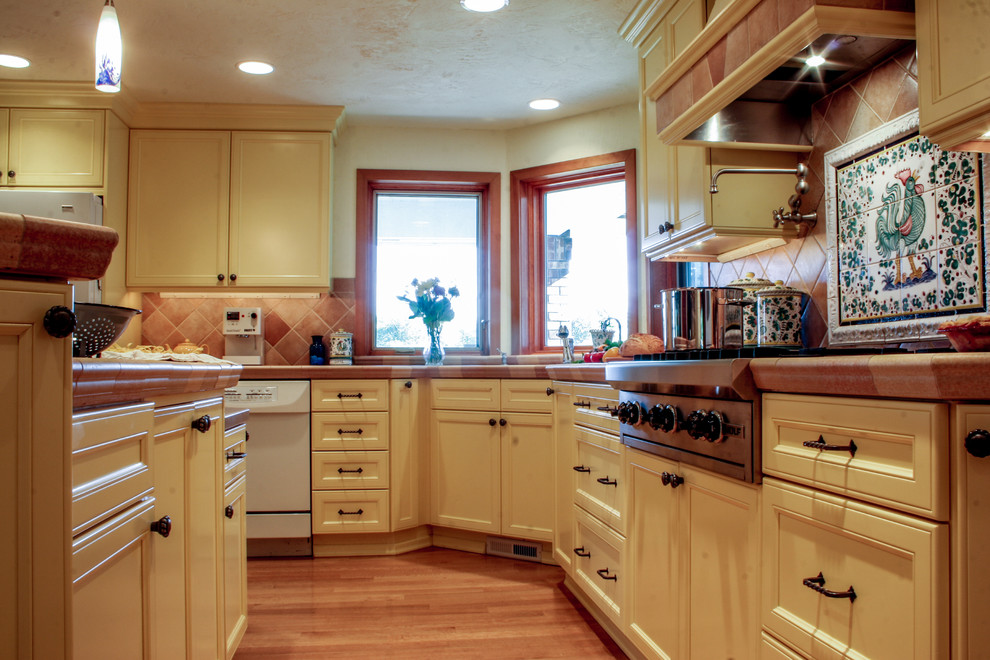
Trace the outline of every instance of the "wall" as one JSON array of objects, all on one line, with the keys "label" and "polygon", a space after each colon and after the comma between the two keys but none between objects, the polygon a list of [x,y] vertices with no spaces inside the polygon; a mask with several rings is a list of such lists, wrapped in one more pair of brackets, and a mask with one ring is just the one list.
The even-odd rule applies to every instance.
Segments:
[{"label": "wall", "polygon": [[723,264],[709,264],[710,279],[713,286],[723,286],[749,272],[774,281],[778,280],[809,293],[812,297],[804,320],[810,347],[827,345],[827,252],[824,189],[824,153],[853,140],[889,121],[917,108],[917,58],[913,48],[908,48],[813,105],[811,121],[813,149],[808,158],[810,190],[803,201],[802,209],[817,209],[819,214],[817,225],[807,237],[795,240],[782,247]]},{"label": "wall", "polygon": [[[333,292],[314,298],[272,298],[248,299],[194,298],[163,298],[157,294],[146,294],[142,301],[142,344],[174,346],[186,339],[197,344],[206,344],[211,355],[222,356],[221,311],[224,306],[261,306],[265,319],[266,365],[307,364],[311,334],[326,334],[339,329],[354,331],[356,169],[404,169],[502,172],[502,237],[509,237],[509,174],[511,170],[634,148],[638,145],[638,108],[633,104],[510,130],[456,130],[415,126],[344,125],[335,148],[332,257]],[[495,345],[510,346],[510,293],[511,289],[510,250],[503,248],[501,269],[502,289],[502,339]]]}]

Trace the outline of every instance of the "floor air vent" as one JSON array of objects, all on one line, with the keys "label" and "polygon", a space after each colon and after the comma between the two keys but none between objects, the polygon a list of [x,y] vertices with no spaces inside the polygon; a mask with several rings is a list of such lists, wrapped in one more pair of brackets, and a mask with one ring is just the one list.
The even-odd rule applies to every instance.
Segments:
[{"label": "floor air vent", "polygon": [[542,562],[542,546],[537,543],[494,537],[488,537],[486,545],[486,554],[519,559],[538,562]]}]

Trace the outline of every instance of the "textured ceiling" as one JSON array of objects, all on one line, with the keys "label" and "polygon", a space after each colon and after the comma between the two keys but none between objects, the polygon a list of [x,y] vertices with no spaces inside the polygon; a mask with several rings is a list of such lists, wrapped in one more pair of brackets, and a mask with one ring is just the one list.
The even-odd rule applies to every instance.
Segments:
[{"label": "textured ceiling", "polygon": [[[351,122],[436,123],[457,126],[505,128],[636,102],[637,62],[635,49],[618,36],[617,29],[637,0],[512,0],[506,9],[489,15],[461,10],[458,0],[115,0],[124,42],[123,87],[139,101],[344,105]],[[0,0],[0,51],[27,57],[34,64],[26,70],[0,69],[0,79],[87,81],[93,77],[93,43],[103,0]],[[277,66],[274,75],[255,77],[239,73],[234,64],[247,58],[268,61]],[[525,105],[538,96],[559,98],[562,108],[537,114]]]}]

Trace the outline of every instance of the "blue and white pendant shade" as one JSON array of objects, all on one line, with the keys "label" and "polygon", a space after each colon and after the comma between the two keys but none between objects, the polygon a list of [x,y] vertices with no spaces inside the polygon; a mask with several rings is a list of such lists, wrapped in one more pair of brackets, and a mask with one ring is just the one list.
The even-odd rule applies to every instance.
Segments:
[{"label": "blue and white pendant shade", "polygon": [[115,8],[112,0],[107,0],[100,17],[97,33],[95,53],[95,76],[96,88],[100,91],[112,93],[120,91],[122,59],[122,43],[119,25]]}]

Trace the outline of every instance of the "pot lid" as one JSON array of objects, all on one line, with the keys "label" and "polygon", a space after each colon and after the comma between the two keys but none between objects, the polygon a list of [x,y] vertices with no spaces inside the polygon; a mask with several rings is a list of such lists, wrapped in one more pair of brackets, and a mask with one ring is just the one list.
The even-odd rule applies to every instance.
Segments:
[{"label": "pot lid", "polygon": [[782,281],[778,280],[768,287],[756,291],[754,295],[758,297],[773,296],[796,295],[806,295],[805,292],[795,288],[784,285]]},{"label": "pot lid", "polygon": [[755,277],[755,273],[749,272],[742,277],[729,282],[728,286],[742,288],[749,292],[775,285],[768,279]]}]

